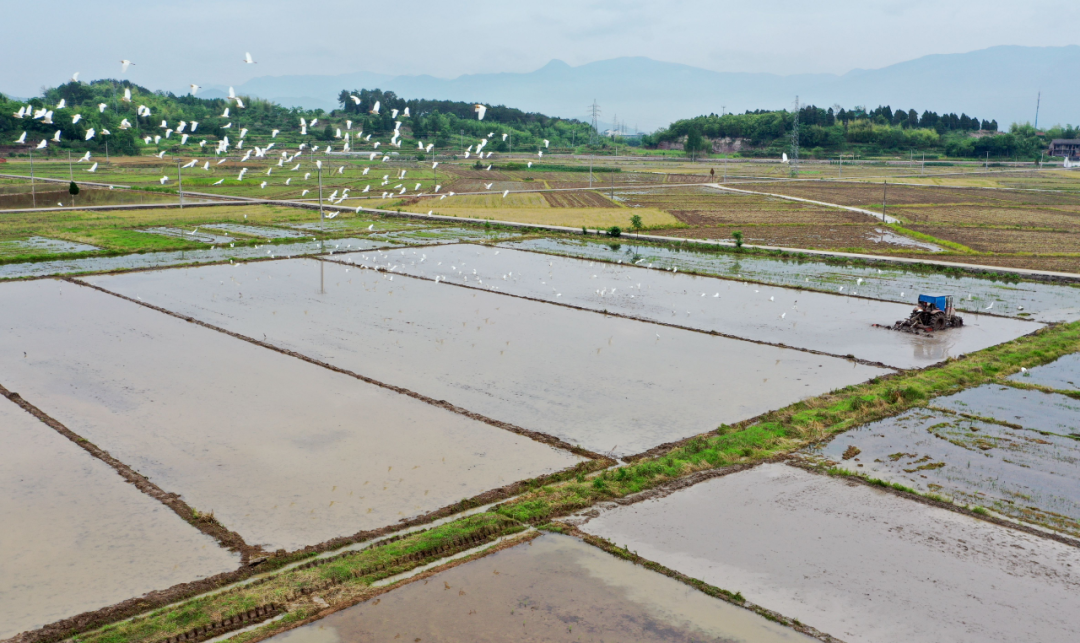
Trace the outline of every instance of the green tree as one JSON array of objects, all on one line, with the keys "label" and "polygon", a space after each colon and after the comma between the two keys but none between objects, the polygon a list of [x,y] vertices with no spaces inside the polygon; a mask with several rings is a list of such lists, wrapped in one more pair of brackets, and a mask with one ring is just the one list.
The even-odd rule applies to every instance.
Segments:
[{"label": "green tree", "polygon": [[638,232],[643,229],[643,223],[642,219],[640,215],[634,214],[631,218],[631,226],[634,231]]}]

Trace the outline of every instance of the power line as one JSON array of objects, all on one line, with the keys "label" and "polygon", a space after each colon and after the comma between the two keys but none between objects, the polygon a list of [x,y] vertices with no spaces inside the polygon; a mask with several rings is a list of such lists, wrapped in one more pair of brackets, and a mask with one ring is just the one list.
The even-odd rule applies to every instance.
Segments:
[{"label": "power line", "polygon": [[799,149],[799,99],[796,95],[795,104],[793,125],[792,134],[792,148],[791,171],[793,177],[798,175]]},{"label": "power line", "polygon": [[590,134],[590,145],[595,145],[595,136],[598,131],[598,122],[601,112],[600,108],[594,99],[593,103],[588,109],[590,110],[591,124],[592,130]]}]

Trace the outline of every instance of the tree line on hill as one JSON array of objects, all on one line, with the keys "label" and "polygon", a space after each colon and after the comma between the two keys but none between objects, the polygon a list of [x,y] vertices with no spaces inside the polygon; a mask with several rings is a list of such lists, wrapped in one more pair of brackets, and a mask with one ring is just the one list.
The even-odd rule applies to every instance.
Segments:
[{"label": "tree line on hill", "polygon": [[[798,110],[798,139],[801,155],[823,157],[854,153],[870,155],[913,151],[953,157],[976,157],[1037,159],[1053,138],[1075,138],[1080,132],[1075,126],[1059,126],[1038,133],[1029,125],[1012,124],[1008,132],[999,132],[997,120],[983,120],[965,114],[907,111],[884,106],[871,110],[864,109],[822,108],[810,105]],[[785,110],[753,110],[742,114],[706,115],[676,121],[667,127],[643,138],[642,144],[648,147],[660,147],[667,143],[681,143],[688,153],[711,152],[713,139],[742,139],[750,148],[739,151],[742,156],[777,156],[791,149],[796,113]]]}]

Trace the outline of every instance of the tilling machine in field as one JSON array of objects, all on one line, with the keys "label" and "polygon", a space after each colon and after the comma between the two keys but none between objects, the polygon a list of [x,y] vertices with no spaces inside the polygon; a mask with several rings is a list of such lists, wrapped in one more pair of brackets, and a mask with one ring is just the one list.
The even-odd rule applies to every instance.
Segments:
[{"label": "tilling machine in field", "polygon": [[897,321],[891,328],[895,330],[916,333],[933,332],[963,326],[963,318],[955,314],[952,295],[924,295],[919,295],[917,304],[908,319]]}]

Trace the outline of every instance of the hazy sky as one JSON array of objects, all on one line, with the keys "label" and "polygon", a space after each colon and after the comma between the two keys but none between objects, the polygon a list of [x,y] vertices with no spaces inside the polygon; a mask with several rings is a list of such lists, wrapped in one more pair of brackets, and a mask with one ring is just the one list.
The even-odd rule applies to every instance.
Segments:
[{"label": "hazy sky", "polygon": [[[770,72],[781,74],[816,72],[843,73],[855,68],[875,68],[933,53],[964,52],[996,45],[1077,45],[1080,3],[1075,0],[756,0],[666,0],[546,0],[542,2],[414,0],[373,2],[254,0],[190,0],[186,2],[95,0],[0,0],[6,60],[0,68],[0,91],[20,96],[36,95],[42,86],[60,84],[78,70],[81,80],[119,76],[122,57],[136,62],[125,77],[145,86],[180,91],[189,85],[238,85],[257,75],[335,74],[359,71],[451,77],[475,72],[532,71],[555,57],[574,65],[621,56],[642,56],[720,71]],[[244,51],[251,51],[258,65],[242,64]]]}]

